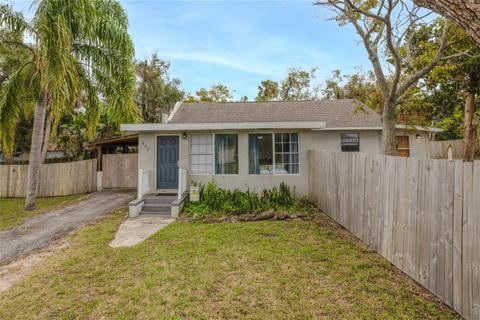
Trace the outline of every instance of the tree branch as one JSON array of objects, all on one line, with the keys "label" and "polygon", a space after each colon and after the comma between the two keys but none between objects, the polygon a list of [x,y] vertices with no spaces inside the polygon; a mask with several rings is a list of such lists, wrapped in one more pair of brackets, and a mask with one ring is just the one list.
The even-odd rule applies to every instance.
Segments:
[{"label": "tree branch", "polygon": [[401,59],[398,50],[393,43],[392,34],[391,14],[393,10],[393,4],[392,0],[388,0],[388,8],[385,19],[386,29],[386,43],[387,47],[391,54],[394,60],[394,65],[395,69],[394,72],[393,79],[390,91],[390,95],[385,98],[391,99],[395,99],[395,95],[400,78],[401,74]]},{"label": "tree branch", "polygon": [[445,19],[443,32],[441,41],[440,46],[434,58],[423,68],[413,75],[402,84],[399,88],[397,92],[397,99],[401,97],[411,86],[418,82],[420,78],[421,78],[433,69],[440,60],[441,60],[446,47],[447,42],[448,26],[448,21]]}]

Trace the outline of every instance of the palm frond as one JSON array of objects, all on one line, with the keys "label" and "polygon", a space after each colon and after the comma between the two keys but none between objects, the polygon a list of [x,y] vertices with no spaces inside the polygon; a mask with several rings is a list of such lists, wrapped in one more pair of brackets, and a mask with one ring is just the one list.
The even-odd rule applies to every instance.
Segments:
[{"label": "palm frond", "polygon": [[28,28],[28,24],[25,19],[22,13],[14,11],[11,5],[4,4],[0,4],[0,26],[5,32],[14,34],[18,37]]},{"label": "palm frond", "polygon": [[35,102],[35,94],[26,88],[25,84],[27,80],[26,76],[29,72],[28,67],[33,65],[32,64],[28,64],[17,70],[1,87],[0,112],[0,136],[2,140],[3,147],[5,154],[11,154],[13,150],[16,130],[20,119],[20,115],[23,108],[30,109]]}]

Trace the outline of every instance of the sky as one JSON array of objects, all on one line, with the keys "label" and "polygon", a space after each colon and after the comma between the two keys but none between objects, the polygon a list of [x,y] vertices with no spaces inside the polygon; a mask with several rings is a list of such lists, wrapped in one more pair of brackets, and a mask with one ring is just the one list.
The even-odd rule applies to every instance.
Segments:
[{"label": "sky", "polygon": [[[340,27],[333,21],[327,20],[333,14],[326,9],[311,5],[313,1],[160,1],[120,0],[121,4],[127,12],[130,25],[129,30],[135,45],[136,59],[144,59],[156,52],[160,58],[171,61],[170,76],[181,80],[183,89],[189,93],[193,93],[201,87],[209,88],[213,83],[222,83],[232,90],[235,100],[246,95],[251,101],[256,97],[258,84],[265,79],[282,81],[289,67],[318,68],[316,83],[322,83],[331,76],[333,70],[339,69],[346,73],[352,73],[358,67],[365,71],[372,69],[365,51],[351,26]],[[0,0],[12,4],[16,10],[23,11],[26,16],[31,16],[29,1]]]}]

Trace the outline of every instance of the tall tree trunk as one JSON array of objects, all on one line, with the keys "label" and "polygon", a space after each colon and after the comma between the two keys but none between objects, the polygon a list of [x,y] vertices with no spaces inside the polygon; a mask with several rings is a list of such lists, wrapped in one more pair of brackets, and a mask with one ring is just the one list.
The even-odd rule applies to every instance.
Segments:
[{"label": "tall tree trunk", "polygon": [[480,2],[477,0],[414,0],[414,4],[428,8],[452,20],[467,32],[480,47]]},{"label": "tall tree trunk", "polygon": [[50,113],[47,116],[45,128],[45,133],[43,142],[42,153],[42,163],[44,163],[46,162],[46,158],[49,145],[50,137],[51,133],[52,117]]},{"label": "tall tree trunk", "polygon": [[386,99],[384,104],[384,108],[382,116],[383,128],[382,126],[383,146],[383,153],[386,155],[396,155],[396,137],[395,114],[395,105],[390,99]]},{"label": "tall tree trunk", "polygon": [[39,172],[41,161],[42,143],[43,141],[46,109],[46,107],[48,100],[48,91],[43,91],[41,100],[37,104],[35,111],[31,143],[28,171],[27,182],[27,193],[26,197],[25,210],[33,210],[35,207],[35,203],[36,191],[38,183]]},{"label": "tall tree trunk", "polygon": [[476,127],[473,122],[474,117],[475,105],[475,92],[468,92],[465,104],[464,129],[464,143],[465,147],[464,160],[467,161],[472,161],[474,160],[476,145]]}]

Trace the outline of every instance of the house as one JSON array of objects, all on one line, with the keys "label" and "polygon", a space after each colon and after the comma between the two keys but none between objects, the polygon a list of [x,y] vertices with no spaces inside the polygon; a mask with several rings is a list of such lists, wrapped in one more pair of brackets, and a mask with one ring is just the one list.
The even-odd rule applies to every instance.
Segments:
[{"label": "house", "polygon": [[[308,191],[308,149],[378,154],[382,153],[381,116],[358,100],[314,100],[310,101],[295,101],[204,103],[177,103],[169,116],[161,123],[123,124],[121,130],[138,133],[139,198],[152,191],[174,192],[180,194],[193,182],[205,184],[213,179],[222,188],[235,188],[261,191],[284,182],[295,188],[296,196],[306,195]],[[427,157],[426,144],[429,139],[438,129],[417,127],[412,131],[398,125],[398,153],[402,155],[423,158]]]}]

